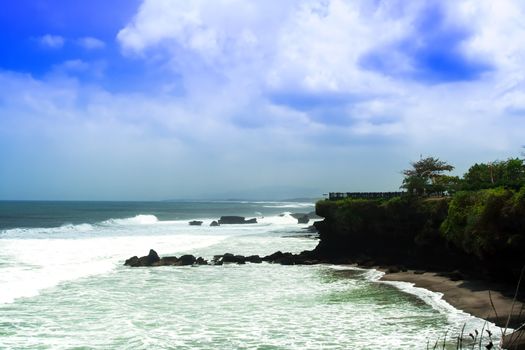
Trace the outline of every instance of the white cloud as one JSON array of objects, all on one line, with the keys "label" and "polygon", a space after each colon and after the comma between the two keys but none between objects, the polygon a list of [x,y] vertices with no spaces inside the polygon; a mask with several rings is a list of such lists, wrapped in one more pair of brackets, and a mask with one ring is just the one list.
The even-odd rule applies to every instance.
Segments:
[{"label": "white cloud", "polygon": [[[189,98],[196,97],[200,101],[215,97],[202,91],[222,91],[219,98],[237,102],[238,108],[217,111],[217,115],[249,113],[253,125],[275,125],[276,120],[271,115],[252,113],[253,106],[278,105],[292,114],[299,113],[313,131],[316,126],[329,129],[344,126],[349,139],[359,136],[397,138],[417,149],[458,148],[512,151],[520,141],[514,136],[515,127],[525,127],[525,122],[513,120],[514,127],[508,126],[507,110],[522,111],[517,91],[524,83],[525,31],[521,24],[524,6],[517,1],[505,0],[499,2],[466,0],[442,3],[433,1],[411,2],[324,0],[277,2],[238,1],[234,0],[178,2],[145,0],[134,18],[117,36],[125,52],[146,56],[160,54],[160,61],[182,76]],[[460,54],[485,62],[490,66],[490,71],[475,80],[460,82],[452,81],[434,85],[408,77],[393,77],[380,72],[363,68],[359,60],[374,47],[386,47],[402,40],[417,41],[421,17],[439,5],[444,19],[439,25],[465,31]],[[401,72],[412,72],[412,64],[405,55],[389,55],[390,64]],[[330,95],[347,96],[348,102],[314,104],[315,99],[330,101]],[[484,142],[490,133],[493,142]],[[249,117],[240,121],[250,125]],[[272,108],[260,107],[266,112]]]},{"label": "white cloud", "polygon": [[103,78],[105,74],[107,66],[107,62],[103,60],[90,61],[86,61],[79,59],[72,59],[54,65],[48,73],[49,76],[73,76],[80,75],[87,76],[98,79]]},{"label": "white cloud", "polygon": [[39,41],[41,45],[49,48],[56,49],[62,48],[65,42],[65,40],[62,36],[56,35],[47,34],[39,38]]},{"label": "white cloud", "polygon": [[[432,3],[443,4],[444,24],[464,29],[468,33],[460,48],[462,53],[489,62],[492,69],[472,80],[435,83],[364,68],[360,61],[365,54],[376,47],[387,48],[403,40],[418,41],[417,21],[427,2],[350,0],[268,1],[224,0],[145,0],[135,16],[116,36],[125,55],[133,55],[148,62],[147,68],[162,72],[166,89],[133,93],[114,93],[73,80],[69,76],[94,69],[86,61],[74,60],[55,66],[56,73],[44,81],[23,77],[0,77],[3,114],[10,116],[9,133],[28,132],[26,125],[35,126],[30,136],[47,134],[59,148],[70,152],[73,159],[89,158],[102,169],[109,163],[117,175],[137,174],[129,181],[139,188],[154,188],[159,198],[167,196],[165,189],[173,182],[188,184],[171,192],[196,190],[208,183],[209,189],[244,185],[250,182],[265,185],[278,183],[289,184],[300,179],[304,185],[323,186],[329,181],[336,190],[344,188],[359,190],[395,189],[399,182],[395,175],[421,153],[445,158],[461,170],[473,162],[518,155],[525,131],[524,74],[525,30],[521,26],[523,7],[516,1],[495,2],[468,0]],[[388,56],[400,72],[411,72],[413,63],[402,53]],[[0,131],[7,130],[8,120],[4,118],[0,123]],[[165,174],[160,181],[154,181],[156,174]],[[141,184],[141,175],[150,185]]]},{"label": "white cloud", "polygon": [[106,46],[105,42],[99,39],[92,37],[84,37],[77,40],[78,45],[88,50],[91,50],[102,49]]}]

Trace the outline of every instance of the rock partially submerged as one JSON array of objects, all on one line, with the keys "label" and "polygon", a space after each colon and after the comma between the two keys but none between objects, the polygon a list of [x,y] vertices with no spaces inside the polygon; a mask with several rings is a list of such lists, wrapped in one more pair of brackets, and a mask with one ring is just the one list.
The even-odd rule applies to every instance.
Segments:
[{"label": "rock partially submerged", "polygon": [[246,264],[247,262],[252,263],[262,263],[263,259],[258,255],[245,256],[241,255],[235,255],[231,253],[226,253],[222,255],[215,255],[213,259],[213,264],[218,265],[222,265],[226,263]]},{"label": "rock partially submerged", "polygon": [[[288,252],[284,253],[279,251],[272,254],[262,257],[255,255],[246,256],[229,253],[214,256],[211,263],[212,265],[235,264],[243,264],[250,263],[259,264],[264,261],[270,263],[285,265],[312,265],[327,262],[327,261],[317,259],[313,251],[304,251],[298,254],[293,254]],[[126,260],[124,265],[134,267],[165,266],[179,266],[202,265],[208,265],[208,261],[200,257],[197,258],[192,255],[183,255],[178,258],[175,256],[168,256],[160,258],[156,251],[151,249],[148,255],[140,257],[134,256]]]},{"label": "rock partially submerged", "polygon": [[277,263],[283,265],[312,265],[321,263],[325,262],[316,258],[315,254],[311,251],[304,251],[298,254],[293,254],[288,252],[284,253],[280,251],[276,252],[262,258],[262,260],[271,263]]},{"label": "rock partially submerged", "polygon": [[160,258],[155,250],[151,249],[148,255],[140,257],[134,256],[130,258],[125,261],[124,265],[132,267],[162,266],[178,266],[201,265],[206,265],[209,263],[201,257],[197,258],[192,255],[182,255],[179,259],[175,256],[169,256]]},{"label": "rock partially submerged", "polygon": [[216,227],[221,225],[216,221],[212,221],[210,224],[211,227]]},{"label": "rock partially submerged", "polygon": [[309,220],[310,220],[308,216],[306,215],[303,216],[298,218],[297,217],[298,223],[299,224],[308,224]]},{"label": "rock partially submerged", "polygon": [[319,216],[313,211],[311,212],[307,213],[295,213],[289,214],[293,217],[298,220],[298,224],[308,224],[310,220],[316,220],[321,219],[323,218]]},{"label": "rock partially submerged", "polygon": [[194,220],[192,221],[191,222],[190,220],[189,225],[194,226],[198,226],[202,225],[203,222],[202,221]]},{"label": "rock partially submerged", "polygon": [[220,216],[222,217],[218,220],[218,224],[222,225],[225,224],[256,224],[257,222],[256,218],[248,219],[248,221],[245,217],[239,216]]}]

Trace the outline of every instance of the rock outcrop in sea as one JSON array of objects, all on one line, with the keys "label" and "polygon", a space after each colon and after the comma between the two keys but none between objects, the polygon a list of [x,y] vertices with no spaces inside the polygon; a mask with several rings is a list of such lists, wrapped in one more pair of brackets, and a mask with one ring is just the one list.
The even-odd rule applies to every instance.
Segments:
[{"label": "rock outcrop in sea", "polygon": [[257,222],[256,218],[248,219],[244,217],[240,216],[220,216],[222,217],[218,220],[218,224],[222,225],[225,224],[256,224]]},{"label": "rock outcrop in sea", "polygon": [[140,257],[134,256],[130,258],[125,261],[124,265],[132,267],[139,267],[162,266],[177,266],[200,265],[206,265],[209,263],[201,257],[196,257],[192,255],[183,255],[178,258],[175,256],[168,256],[160,258],[156,251],[150,248],[148,255]]}]

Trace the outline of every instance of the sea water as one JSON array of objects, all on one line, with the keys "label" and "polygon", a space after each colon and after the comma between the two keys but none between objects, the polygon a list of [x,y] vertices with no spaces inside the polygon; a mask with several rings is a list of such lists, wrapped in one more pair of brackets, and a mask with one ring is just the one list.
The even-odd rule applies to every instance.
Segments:
[{"label": "sea water", "polygon": [[[449,339],[459,335],[464,324],[467,333],[489,327],[497,334],[494,326],[457,310],[442,300],[440,295],[403,283],[378,281],[381,272],[334,265],[286,266],[265,263],[240,265],[132,268],[123,265],[124,260],[134,255],[145,255],[154,248],[160,256],[190,254],[210,259],[215,255],[228,252],[245,255],[258,254],[262,256],[279,250],[296,253],[316,247],[317,239],[306,236],[308,224],[299,224],[289,213],[307,213],[314,210],[314,202],[264,202],[226,201],[217,202],[0,202],[0,349],[425,349],[439,340],[442,349],[445,333]],[[209,226],[212,220],[217,220],[222,215],[238,215],[257,218],[258,224]],[[455,349],[456,340],[444,342],[446,349]],[[202,226],[189,226],[189,220],[203,220]]]}]

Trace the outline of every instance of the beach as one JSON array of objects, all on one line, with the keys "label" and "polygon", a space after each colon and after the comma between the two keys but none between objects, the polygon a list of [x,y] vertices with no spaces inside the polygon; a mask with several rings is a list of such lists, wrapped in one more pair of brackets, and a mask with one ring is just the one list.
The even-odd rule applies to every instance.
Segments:
[{"label": "beach", "polygon": [[[524,304],[518,301],[514,301],[513,295],[513,291],[506,286],[492,282],[477,280],[461,280],[453,281],[450,277],[441,276],[437,273],[431,272],[415,273],[409,270],[405,272],[387,273],[380,279],[383,281],[398,281],[413,283],[415,287],[423,288],[434,292],[443,293],[443,299],[456,308],[493,323],[500,327],[504,328],[508,325],[509,328],[515,328],[524,322],[525,315]],[[507,317],[511,315],[509,323]]]}]

